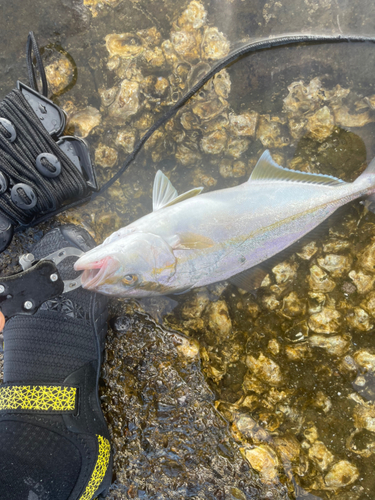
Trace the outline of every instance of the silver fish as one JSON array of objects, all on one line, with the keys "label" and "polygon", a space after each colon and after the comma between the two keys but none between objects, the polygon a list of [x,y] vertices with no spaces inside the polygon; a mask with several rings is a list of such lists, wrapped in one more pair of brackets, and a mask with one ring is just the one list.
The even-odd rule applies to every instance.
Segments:
[{"label": "silver fish", "polygon": [[239,186],[202,194],[202,188],[196,188],[179,196],[167,177],[160,170],[156,174],[153,191],[153,212],[114,233],[100,245],[83,255],[75,264],[75,270],[85,270],[82,277],[83,287],[105,294],[123,297],[142,297],[184,292],[188,290],[231,278],[232,282],[246,289],[254,288],[254,272],[251,268],[275,255],[295,242],[322,222],[341,206],[357,198],[370,197],[375,193],[375,159],[352,184],[327,175],[305,173],[282,168],[273,161],[269,152],[264,151],[248,181]]}]

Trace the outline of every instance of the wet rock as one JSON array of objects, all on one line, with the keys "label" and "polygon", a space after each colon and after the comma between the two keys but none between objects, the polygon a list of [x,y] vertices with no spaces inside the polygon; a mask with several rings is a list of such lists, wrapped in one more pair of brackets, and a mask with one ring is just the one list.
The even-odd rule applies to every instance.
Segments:
[{"label": "wet rock", "polygon": [[298,265],[296,263],[292,263],[287,261],[285,261],[273,267],[272,271],[275,277],[277,284],[283,284],[296,278]]},{"label": "wet rock", "polygon": [[198,1],[194,0],[190,2],[187,8],[178,19],[178,24],[181,28],[192,29],[198,29],[202,27],[206,22],[207,17],[207,13],[202,3]]},{"label": "wet rock", "polygon": [[230,130],[233,135],[238,136],[245,136],[254,137],[259,117],[258,113],[254,111],[248,112],[240,115],[230,114],[229,116]]},{"label": "wet rock", "polygon": [[300,300],[296,292],[292,292],[284,298],[281,312],[283,315],[289,318],[295,317],[304,314],[306,310],[306,304]]},{"label": "wet rock", "polygon": [[312,426],[306,429],[305,430],[303,434],[309,443],[312,444],[318,439],[318,433],[317,429],[315,425],[312,425]]},{"label": "wet rock", "polygon": [[127,129],[122,129],[118,131],[115,142],[117,146],[121,147],[125,152],[126,153],[130,153],[133,151],[136,137],[134,133],[134,132],[131,131]]},{"label": "wet rock", "polygon": [[283,381],[283,377],[279,365],[275,362],[261,353],[257,359],[251,355],[248,355],[246,359],[246,364],[255,375],[259,379],[272,386],[276,386],[280,385]]},{"label": "wet rock", "polygon": [[178,55],[179,55],[187,61],[192,62],[190,63],[198,62],[200,55],[200,31],[180,30],[171,33],[171,41],[174,49]]},{"label": "wet rock", "polygon": [[286,346],[285,349],[285,353],[289,361],[300,361],[305,359],[309,357],[311,357],[311,351],[309,345],[305,344],[299,344],[301,345],[290,346]]},{"label": "wet rock", "polygon": [[[226,422],[221,418],[212,405],[213,397],[199,369],[199,360],[194,356],[188,359],[178,352],[178,345],[182,345],[176,335],[167,334],[142,315],[131,312],[128,306],[127,313],[114,321],[114,329],[109,332],[106,349],[106,361],[103,367],[104,386],[102,396],[109,420],[109,427],[115,455],[114,459],[115,481],[109,494],[108,499],[124,498],[144,489],[147,477],[147,496],[152,500],[159,498],[161,493],[167,498],[186,498],[192,495],[204,498],[209,497],[212,488],[216,491],[222,490],[226,498],[232,488],[237,488],[245,499],[261,498],[264,490],[240,454],[238,447],[230,436]],[[175,485],[176,475],[182,481],[177,493]]]},{"label": "wet rock", "polygon": [[318,248],[315,241],[313,241],[303,246],[300,252],[297,252],[297,254],[301,259],[306,260],[310,260],[315,254],[318,250]]},{"label": "wet rock", "polygon": [[267,391],[268,387],[261,381],[251,372],[247,372],[244,377],[243,380],[243,384],[242,384],[245,394],[252,393],[261,394]]},{"label": "wet rock", "polygon": [[245,139],[241,139],[229,138],[227,150],[227,153],[235,158],[238,158],[248,149],[249,145],[249,141]]},{"label": "wet rock", "polygon": [[256,444],[269,441],[271,440],[269,433],[259,425],[257,423],[254,419],[247,415],[238,414],[234,416],[234,421],[232,427],[232,432],[234,436],[238,433],[237,439],[239,442],[243,441],[243,438],[252,440]]},{"label": "wet rock", "polygon": [[214,27],[210,27],[205,29],[202,42],[202,57],[207,60],[218,60],[223,58],[229,53],[230,45],[223,33],[219,32],[218,28]]},{"label": "wet rock", "polygon": [[229,96],[231,88],[231,82],[229,74],[226,69],[224,69],[215,75],[213,79],[213,83],[216,94],[226,100]]},{"label": "wet rock", "polygon": [[313,331],[317,333],[323,333],[327,334],[336,332],[340,325],[339,320],[341,316],[339,312],[334,309],[326,307],[323,307],[320,313],[316,313],[311,315],[308,322],[309,328]]},{"label": "wet rock", "polygon": [[350,336],[343,336],[335,335],[327,337],[320,335],[312,335],[309,339],[309,343],[311,347],[318,347],[326,350],[329,354],[340,357],[346,354],[350,348],[351,344],[351,340]]},{"label": "wet rock", "polygon": [[280,301],[278,301],[276,295],[272,294],[270,295],[266,295],[262,298],[262,302],[265,307],[270,311],[273,311],[279,308],[280,306]]},{"label": "wet rock", "polygon": [[311,137],[318,141],[322,141],[326,139],[333,131],[335,123],[333,115],[328,107],[324,106],[317,111],[311,116],[309,117],[307,122],[306,127],[309,132]]},{"label": "wet rock", "polygon": [[323,244],[323,252],[328,253],[334,253],[342,251],[350,247],[350,243],[348,240],[338,239],[332,238]]},{"label": "wet rock", "polygon": [[374,117],[368,112],[359,113],[355,114],[350,113],[348,106],[335,106],[333,110],[334,112],[334,116],[336,124],[343,127],[362,127],[374,121]]},{"label": "wet rock", "polygon": [[273,120],[269,115],[261,115],[259,118],[258,127],[256,133],[256,138],[260,140],[264,147],[269,148],[281,148],[286,146],[290,144],[290,139],[286,135],[282,128],[281,124],[277,121]]},{"label": "wet rock", "polygon": [[359,477],[359,472],[357,468],[349,462],[345,460],[341,460],[333,465],[327,474],[325,475],[324,480],[327,489],[333,490],[347,486],[355,482]]},{"label": "wet rock", "polygon": [[318,466],[320,470],[325,471],[329,466],[333,462],[334,458],[333,454],[329,451],[323,442],[319,441],[315,441],[312,445],[308,452],[309,458]]},{"label": "wet rock", "polygon": [[50,64],[45,67],[46,76],[48,81],[49,87],[53,94],[59,94],[63,90],[71,83],[74,73],[74,68],[71,62],[65,57],[60,56],[57,60]]},{"label": "wet rock", "polygon": [[313,265],[310,269],[310,277],[309,275],[308,280],[311,290],[319,292],[329,292],[333,290],[336,285],[334,281],[329,278],[328,274],[324,271],[317,265]]},{"label": "wet rock", "polygon": [[111,168],[117,163],[118,154],[116,150],[103,144],[99,144],[95,151],[95,163],[102,166],[104,168]]},{"label": "wet rock", "polygon": [[262,445],[251,448],[248,446],[241,448],[241,451],[246,460],[250,463],[251,467],[260,473],[263,481],[267,483],[273,483],[278,482],[278,474],[277,470],[278,466],[278,461],[277,456],[274,450],[269,446],[263,443]]},{"label": "wet rock", "polygon": [[354,310],[350,311],[347,315],[347,320],[349,325],[356,330],[367,332],[371,330],[374,326],[368,314],[363,309],[359,307],[355,307]]},{"label": "wet rock", "polygon": [[353,412],[354,424],[357,429],[365,429],[371,432],[375,432],[375,406],[372,404],[366,404],[364,405],[358,405],[354,408]]},{"label": "wet rock", "polygon": [[317,259],[319,266],[329,272],[332,277],[340,277],[349,271],[351,264],[351,260],[349,256],[332,254],[328,254],[323,258]]},{"label": "wet rock", "polygon": [[101,113],[95,107],[89,106],[84,109],[75,113],[69,117],[68,127],[74,129],[74,134],[79,137],[83,138],[87,137],[94,128],[98,126],[101,122]]},{"label": "wet rock", "polygon": [[356,363],[361,367],[367,371],[375,373],[375,354],[373,354],[363,349],[360,349],[354,353],[353,357]]},{"label": "wet rock", "polygon": [[110,117],[113,122],[121,125],[131,116],[138,112],[139,106],[139,84],[134,81],[123,80],[120,86],[119,91],[113,103],[109,106],[108,111]]},{"label": "wet rock", "polygon": [[211,134],[202,138],[201,143],[201,147],[202,151],[208,154],[218,154],[222,153],[226,146],[227,140],[227,133],[223,130],[217,130]]},{"label": "wet rock", "polygon": [[279,354],[280,350],[280,346],[279,342],[276,339],[272,339],[268,342],[267,349],[271,354],[275,355]]},{"label": "wet rock", "polygon": [[111,56],[118,56],[121,58],[130,59],[136,57],[141,54],[144,49],[144,43],[142,39],[135,34],[129,33],[125,33],[121,34],[110,34],[105,37],[106,45],[108,51]]},{"label": "wet rock", "polygon": [[372,244],[366,246],[364,250],[358,257],[359,262],[361,267],[366,271],[374,273],[375,271],[375,242],[370,243]]},{"label": "wet rock", "polygon": [[229,158],[224,158],[219,165],[219,169],[220,175],[224,178],[238,178],[244,176],[246,173],[246,168],[245,164],[241,161],[237,161],[233,162]]},{"label": "wet rock", "polygon": [[228,309],[226,302],[222,300],[217,301],[209,304],[209,305],[206,309],[206,313],[207,325],[209,329],[215,337],[218,342],[222,342],[228,339],[232,332],[232,324]]},{"label": "wet rock", "polygon": [[351,270],[349,274],[350,279],[352,280],[357,289],[358,293],[363,294],[367,293],[368,292],[372,289],[375,279],[374,277],[364,273],[361,271],[356,272],[355,270]]},{"label": "wet rock", "polygon": [[308,85],[304,85],[304,81],[298,81],[291,83],[288,87],[289,94],[284,100],[283,110],[290,116],[288,117],[298,116],[307,112],[313,112],[318,108],[321,101],[320,91],[322,87],[322,84],[319,78],[313,78]]}]

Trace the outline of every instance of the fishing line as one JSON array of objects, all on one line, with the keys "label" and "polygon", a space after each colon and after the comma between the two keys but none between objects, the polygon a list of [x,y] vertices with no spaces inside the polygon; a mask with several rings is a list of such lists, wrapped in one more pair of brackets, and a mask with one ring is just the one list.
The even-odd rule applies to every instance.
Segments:
[{"label": "fishing line", "polygon": [[368,42],[375,43],[375,38],[373,37],[350,35],[284,35],[286,36],[277,37],[270,39],[264,39],[249,42],[233,51],[227,56],[220,61],[205,75],[179,100],[161,117],[157,120],[137,143],[132,151],[127,157],[124,163],[118,172],[108,181],[104,184],[98,192],[92,195],[92,200],[101,195],[126,171],[129,166],[135,159],[145,143],[152,135],[157,130],[177,113],[187,102],[192,97],[215,75],[227,66],[248,54],[282,46],[294,45],[304,43],[310,44],[311,43],[331,43],[354,42]]},{"label": "fishing line", "polygon": [[[210,71],[199,80],[195,85],[152,125],[139,141],[136,144],[133,150],[127,157],[118,172],[97,191],[87,198],[87,201],[93,201],[99,196],[103,195],[120,177],[129,167],[136,158],[145,143],[153,134],[157,130],[174,116],[210,79],[227,66],[237,61],[248,54],[279,47],[292,46],[300,44],[347,43],[364,43],[368,42],[375,43],[375,38],[370,36],[350,35],[302,35],[296,34],[252,41],[246,43],[233,51],[212,67]],[[42,89],[43,95],[47,95],[47,83],[45,75],[43,63],[34,36],[30,34],[27,46],[27,62],[30,85],[33,89],[37,90],[36,76],[32,62],[31,52],[34,51],[38,69],[42,82]],[[35,225],[63,212],[68,209],[81,205],[85,200],[79,199],[71,203],[66,204],[40,216],[29,223],[31,225]]]}]

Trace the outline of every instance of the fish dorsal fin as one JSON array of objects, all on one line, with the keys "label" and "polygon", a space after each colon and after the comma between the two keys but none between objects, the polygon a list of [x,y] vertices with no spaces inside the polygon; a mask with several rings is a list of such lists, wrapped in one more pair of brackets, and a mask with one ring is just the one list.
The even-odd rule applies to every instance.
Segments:
[{"label": "fish dorsal fin", "polygon": [[153,188],[153,212],[158,210],[172,205],[200,194],[203,189],[203,187],[194,188],[178,196],[177,190],[173,186],[169,179],[159,170],[157,171],[155,178]]},{"label": "fish dorsal fin", "polygon": [[173,200],[178,197],[177,191],[167,177],[159,170],[158,170],[155,177],[153,188],[153,211],[157,211]]},{"label": "fish dorsal fin", "polygon": [[287,169],[280,166],[275,162],[273,160],[268,150],[266,150],[261,156],[249,178],[248,182],[259,181],[288,181],[331,186],[347,184],[343,181],[330,175],[308,173]]}]

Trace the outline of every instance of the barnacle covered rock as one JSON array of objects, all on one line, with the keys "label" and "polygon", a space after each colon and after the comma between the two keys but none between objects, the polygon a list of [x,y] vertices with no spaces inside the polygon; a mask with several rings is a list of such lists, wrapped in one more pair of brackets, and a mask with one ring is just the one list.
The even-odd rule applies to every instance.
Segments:
[{"label": "barnacle covered rock", "polygon": [[310,260],[315,254],[318,250],[317,243],[314,241],[308,243],[303,246],[300,252],[297,252],[297,254],[301,259],[306,260]]},{"label": "barnacle covered rock", "polygon": [[263,480],[268,483],[273,483],[278,481],[278,461],[277,456],[275,452],[271,447],[266,444],[261,445],[252,448],[248,446],[241,448],[241,451],[243,455],[250,464],[252,468],[259,472]]},{"label": "barnacle covered rock", "polygon": [[70,84],[72,80],[74,72],[74,68],[72,64],[66,57],[60,56],[57,60],[50,64],[45,67],[46,76],[48,81],[49,86],[51,90],[54,94],[58,94]]},{"label": "barnacle covered rock", "polygon": [[298,296],[297,292],[292,292],[283,298],[283,303],[281,313],[285,316],[289,318],[295,317],[303,314],[306,310],[306,305]]},{"label": "barnacle covered rock", "polygon": [[325,476],[324,481],[327,489],[333,490],[347,486],[355,482],[359,477],[359,473],[358,469],[354,465],[349,462],[345,460],[341,460],[333,465]]},{"label": "barnacle covered rock", "polygon": [[284,110],[290,117],[304,113],[315,111],[319,106],[322,99],[321,92],[322,84],[319,78],[313,78],[308,85],[305,85],[303,81],[298,81],[294,82],[288,86],[289,95],[284,100]]},{"label": "barnacle covered rock", "polygon": [[134,133],[130,130],[126,129],[120,129],[117,134],[115,141],[116,145],[120,146],[126,153],[128,153],[132,152],[134,148],[135,138],[136,138]]},{"label": "barnacle covered rock", "polygon": [[136,57],[141,54],[144,49],[144,43],[141,37],[133,33],[125,33],[121,34],[110,34],[105,37],[106,45],[108,51],[111,57],[114,56],[118,56],[122,58],[128,59]]},{"label": "barnacle covered rock", "polygon": [[207,136],[204,136],[201,141],[201,147],[202,151],[208,154],[218,154],[222,153],[226,146],[227,142],[227,135],[225,130],[217,130]]},{"label": "barnacle covered rock", "polygon": [[344,255],[328,254],[323,258],[319,258],[317,261],[320,267],[324,269],[329,272],[332,277],[340,277],[349,271],[351,264],[351,257]]},{"label": "barnacle covered rock", "polygon": [[117,151],[113,148],[107,146],[103,144],[99,144],[95,152],[95,163],[102,166],[104,168],[111,168],[116,164],[118,155]]},{"label": "barnacle covered rock", "polygon": [[350,348],[351,344],[351,340],[350,336],[345,336],[335,335],[331,336],[315,335],[311,335],[309,338],[309,343],[311,347],[318,347],[324,349],[328,353],[332,355],[341,357],[341,356],[345,355]]},{"label": "barnacle covered rock", "polygon": [[308,322],[309,328],[313,331],[317,333],[323,333],[327,334],[336,332],[340,325],[339,320],[341,316],[337,310],[327,307],[323,307],[320,313],[316,313],[311,315]]},{"label": "barnacle covered rock", "polygon": [[369,352],[364,349],[360,349],[354,353],[353,357],[355,361],[359,366],[367,371],[374,373],[375,373],[375,354]]},{"label": "barnacle covered rock", "polygon": [[311,290],[319,292],[329,292],[333,290],[336,285],[334,281],[329,278],[328,274],[324,271],[317,265],[313,265],[310,269],[310,275],[308,278],[309,285]]},{"label": "barnacle covered rock", "polygon": [[357,289],[358,293],[363,294],[367,293],[369,291],[373,288],[373,286],[375,279],[373,276],[366,274],[361,271],[357,271],[353,270],[349,273],[350,280],[351,279],[355,285]]},{"label": "barnacle covered rock", "polygon": [[193,63],[198,61],[200,56],[200,40],[199,31],[181,30],[171,33],[171,40],[173,47],[177,54],[189,62]]},{"label": "barnacle covered rock", "polygon": [[207,320],[207,324],[208,328],[216,338],[217,342],[222,342],[228,339],[232,332],[232,324],[228,309],[226,302],[222,300],[217,301],[209,304],[210,305],[206,308]]},{"label": "barnacle covered rock", "polygon": [[267,148],[281,148],[289,145],[290,141],[289,136],[288,138],[279,121],[271,118],[270,115],[260,115],[258,125],[256,133],[256,138],[260,140],[263,145]]},{"label": "barnacle covered rock", "polygon": [[272,271],[278,284],[283,284],[296,278],[298,265],[294,263],[288,261],[284,261],[274,267],[273,267]]},{"label": "barnacle covered rock", "polygon": [[233,114],[233,113],[229,115],[230,131],[233,135],[238,136],[245,136],[254,137],[259,117],[258,113],[254,111],[249,112],[238,115]]},{"label": "barnacle covered rock", "polygon": [[202,55],[204,59],[211,60],[216,60],[221,59],[229,53],[230,45],[223,33],[219,32],[218,28],[214,27],[210,27],[205,29],[203,37],[202,46]]},{"label": "barnacle covered rock", "polygon": [[308,454],[310,459],[318,466],[320,470],[325,471],[329,466],[333,462],[334,458],[333,454],[329,451],[323,442],[319,441],[315,441],[309,449]]},{"label": "barnacle covered rock", "polygon": [[366,271],[375,273],[375,241],[367,245],[363,251],[358,257],[359,262],[361,267]]},{"label": "barnacle covered rock", "polygon": [[312,138],[320,142],[326,139],[333,131],[335,123],[334,117],[330,110],[327,106],[321,108],[308,118],[306,125],[307,130]]},{"label": "barnacle covered rock", "polygon": [[100,124],[102,119],[101,114],[97,109],[91,106],[87,106],[86,108],[73,114],[73,115],[69,117],[68,127],[74,127],[74,133],[79,137],[84,138],[88,136],[92,130]]},{"label": "barnacle covered rock", "polygon": [[[229,95],[231,88],[231,82],[229,74],[227,70],[223,69],[213,77],[213,83],[216,94],[224,99],[227,99]],[[206,68],[206,72],[208,72],[210,68]]]},{"label": "barnacle covered rock", "polygon": [[120,86],[119,91],[113,103],[109,106],[108,111],[109,115],[114,122],[120,124],[122,124],[131,116],[138,112],[139,106],[139,85],[136,81],[123,80]]},{"label": "barnacle covered rock", "polygon": [[349,325],[356,330],[366,332],[370,331],[373,327],[373,323],[371,323],[371,319],[367,313],[363,309],[359,307],[355,307],[354,309],[347,314],[347,320]]},{"label": "barnacle covered rock", "polygon": [[239,158],[248,148],[249,144],[249,141],[243,138],[231,138],[233,137],[229,138],[227,149],[227,153],[235,158]]},{"label": "barnacle covered rock", "polygon": [[354,408],[353,412],[354,424],[357,429],[365,429],[371,432],[375,432],[375,405],[371,404],[358,405]]},{"label": "barnacle covered rock", "polygon": [[200,1],[194,0],[191,1],[186,9],[179,18],[177,22],[179,26],[183,28],[195,30],[201,28],[205,24],[207,17],[207,13],[203,5]]},{"label": "barnacle covered rock", "polygon": [[245,164],[241,161],[236,161],[234,162],[228,158],[224,158],[219,165],[219,169],[220,175],[224,178],[236,178],[244,176],[246,173],[246,168]]},{"label": "barnacle covered rock", "polygon": [[274,386],[278,386],[283,382],[283,378],[281,370],[279,365],[275,362],[261,353],[257,359],[251,355],[248,355],[246,359],[246,364],[255,375],[261,380],[270,385]]}]

